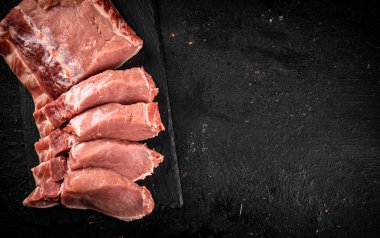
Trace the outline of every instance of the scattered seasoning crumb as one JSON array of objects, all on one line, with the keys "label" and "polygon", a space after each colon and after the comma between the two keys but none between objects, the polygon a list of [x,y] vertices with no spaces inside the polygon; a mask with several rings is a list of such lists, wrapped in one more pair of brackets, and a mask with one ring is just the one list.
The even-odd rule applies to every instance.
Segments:
[{"label": "scattered seasoning crumb", "polygon": [[204,42],[208,41],[206,40],[208,39],[203,39]]},{"label": "scattered seasoning crumb", "polygon": [[239,216],[243,215],[242,214],[243,204],[241,203],[240,207]]},{"label": "scattered seasoning crumb", "polygon": [[282,15],[279,16],[279,21],[283,21],[283,19],[284,19]]},{"label": "scattered seasoning crumb", "polygon": [[193,45],[194,42],[192,41],[188,41],[188,45]]},{"label": "scattered seasoning crumb", "polygon": [[175,37],[177,35],[175,33],[171,33],[171,37]]},{"label": "scattered seasoning crumb", "polygon": [[271,17],[269,20],[269,23],[272,23],[273,21],[273,19]]},{"label": "scattered seasoning crumb", "polygon": [[101,223],[105,221],[103,220],[99,220],[101,221],[90,221],[87,223],[91,225],[92,224]]}]

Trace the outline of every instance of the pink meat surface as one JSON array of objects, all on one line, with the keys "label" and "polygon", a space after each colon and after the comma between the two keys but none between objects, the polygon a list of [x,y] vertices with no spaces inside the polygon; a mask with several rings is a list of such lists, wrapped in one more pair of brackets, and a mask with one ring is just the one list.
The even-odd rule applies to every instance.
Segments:
[{"label": "pink meat surface", "polygon": [[129,142],[110,139],[100,139],[87,142],[84,142],[73,146],[70,151],[68,161],[68,168],[71,170],[75,170],[90,167],[110,169],[120,174],[126,178],[134,181],[143,179],[147,176],[152,174],[154,169],[163,161],[163,156],[159,153],[150,149],[145,145],[133,142]]},{"label": "pink meat surface", "polygon": [[132,69],[121,71],[109,70],[91,77],[74,86],[55,100],[34,113],[34,117],[41,136],[44,137],[53,130],[59,127],[65,122],[82,112],[90,108],[108,103],[112,103],[131,104],[141,102],[147,103],[152,102],[158,91],[151,76],[142,68],[132,68]]},{"label": "pink meat surface", "polygon": [[46,162],[64,152],[67,152],[70,148],[75,142],[75,136],[69,134],[65,132],[60,129],[57,129],[50,133],[50,135],[41,139],[37,142],[35,144],[35,149],[37,154],[39,158],[40,163]]},{"label": "pink meat surface", "polygon": [[130,105],[123,105],[115,103],[108,104],[91,109],[73,118],[63,130],[77,136],[79,142],[92,140],[99,138],[109,138],[133,141],[139,141],[148,139],[157,136],[160,131],[165,130],[161,120],[157,103],[138,103]]},{"label": "pink meat surface", "polygon": [[85,209],[91,209],[105,214],[125,221],[129,221],[142,218],[142,217],[151,213],[154,207],[154,201],[148,189],[144,187],[139,186],[133,182],[110,170],[91,168],[93,169],[85,169],[71,172],[65,177],[61,197],[61,202],[66,208]]},{"label": "pink meat surface", "polygon": [[52,159],[48,161],[41,163],[37,166],[33,168],[32,169],[33,176],[37,185],[41,185],[42,183],[49,182],[57,182],[63,179],[67,169],[66,163],[66,159],[64,156],[60,156]]},{"label": "pink meat surface", "polygon": [[61,183],[51,182],[48,182],[44,183],[40,184],[42,185],[36,187],[32,192],[23,202],[24,206],[40,208],[48,208],[59,204],[59,200],[61,192]]},{"label": "pink meat surface", "polygon": [[41,139],[35,144],[35,148],[41,163],[70,150],[71,146],[80,142],[88,141],[97,139],[106,138],[133,141],[139,141],[148,139],[158,135],[159,132],[165,129],[161,121],[157,103],[140,103],[129,105],[123,105],[115,103],[109,103],[86,111],[73,118],[63,130],[59,129],[55,130],[48,136]]},{"label": "pink meat surface", "polygon": [[0,23],[0,53],[19,79],[32,95],[37,110],[52,101],[68,90],[71,86],[88,77],[104,70],[117,68],[134,55],[141,49],[143,42],[125,22],[109,0],[24,0],[13,9]]}]

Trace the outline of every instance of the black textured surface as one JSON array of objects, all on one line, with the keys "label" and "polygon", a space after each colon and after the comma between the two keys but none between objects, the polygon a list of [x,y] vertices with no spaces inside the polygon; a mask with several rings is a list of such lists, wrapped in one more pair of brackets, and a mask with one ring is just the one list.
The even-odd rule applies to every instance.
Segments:
[{"label": "black textured surface", "polygon": [[[115,222],[88,225],[54,226],[38,232],[35,227],[26,227],[32,234],[66,236],[77,235],[116,237],[122,234],[126,237],[362,237],[375,237],[379,236],[380,188],[380,135],[380,38],[378,32],[380,22],[379,7],[368,2],[322,1],[307,3],[300,1],[187,1],[161,0],[158,4],[174,127],[184,199],[184,207],[157,213],[145,220],[127,224]],[[15,123],[10,115],[6,115],[7,122]],[[5,151],[11,156],[12,147]],[[0,201],[9,202],[7,196]],[[13,191],[8,181],[8,191]],[[8,139],[13,138],[4,132]]]}]

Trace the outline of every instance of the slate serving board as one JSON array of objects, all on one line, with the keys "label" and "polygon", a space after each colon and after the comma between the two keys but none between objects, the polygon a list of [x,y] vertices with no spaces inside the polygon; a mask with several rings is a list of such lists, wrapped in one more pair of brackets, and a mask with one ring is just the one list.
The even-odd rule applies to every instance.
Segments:
[{"label": "slate serving board", "polygon": [[[146,142],[150,148],[157,150],[165,156],[165,161],[155,171],[153,175],[137,183],[147,186],[151,191],[156,203],[156,208],[154,212],[168,208],[180,207],[183,203],[173,131],[170,106],[166,76],[160,43],[159,30],[157,26],[156,2],[148,0],[114,0],[112,1],[120,13],[128,23],[144,41],[143,49],[133,58],[120,68],[123,69],[142,66],[152,75],[157,86],[160,92],[155,100],[159,103],[160,112],[162,121],[166,128],[166,131],[159,134],[159,136]],[[39,138],[38,132],[33,119],[34,105],[30,94],[20,83],[19,85],[22,117],[24,129],[25,147],[26,160],[28,169],[24,174],[20,174],[20,178],[27,176],[30,183],[21,188],[27,193],[31,192],[35,186],[30,169],[38,164],[38,158],[34,149],[34,144]],[[96,212],[84,210],[77,210],[67,209],[60,206],[48,209],[29,209],[32,214],[33,219],[24,222],[38,224],[54,224],[78,222],[98,222],[113,219]],[[3,5],[0,18],[3,19],[9,10],[15,6],[21,1],[5,1]],[[17,80],[15,75],[11,75],[1,80]],[[1,68],[7,67],[2,59],[1,64]],[[24,219],[29,219],[27,215]]]}]

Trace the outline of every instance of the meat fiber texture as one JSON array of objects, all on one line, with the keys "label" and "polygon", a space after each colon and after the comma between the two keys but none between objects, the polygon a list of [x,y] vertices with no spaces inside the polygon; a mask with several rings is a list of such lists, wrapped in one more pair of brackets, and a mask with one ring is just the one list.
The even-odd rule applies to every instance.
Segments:
[{"label": "meat fiber texture", "polygon": [[34,117],[41,136],[45,137],[53,130],[59,127],[64,123],[85,110],[108,103],[132,104],[139,102],[143,102],[147,103],[152,102],[155,97],[159,92],[151,76],[142,68],[133,68],[124,71],[108,70],[87,79],[72,87],[70,90],[63,94],[54,101],[49,103],[34,113]]},{"label": "meat fiber texture", "polygon": [[94,168],[90,168],[70,172],[66,175],[62,184],[50,182],[44,183],[37,187],[23,202],[24,206],[37,207],[49,207],[58,205],[60,200],[62,205],[68,208],[83,209],[91,209],[122,220],[127,221],[138,219],[151,213],[154,207],[154,201],[150,192],[145,187],[141,186],[113,171],[104,169]]},{"label": "meat fiber texture", "polygon": [[40,185],[45,182],[57,182],[62,180],[68,169],[68,172],[78,170],[85,168],[99,168],[108,169],[116,172],[128,179],[135,181],[143,179],[147,176],[151,175],[156,167],[163,162],[164,157],[159,153],[150,149],[145,145],[134,142],[121,141],[112,139],[99,139],[75,145],[71,147],[66,167],[66,158],[62,156],[54,158],[48,161],[42,163],[32,169],[32,170],[36,185]]},{"label": "meat fiber texture", "polygon": [[37,110],[58,97],[80,81],[90,76],[107,69],[115,69],[133,56],[141,49],[143,42],[126,23],[109,0],[24,0],[13,9],[0,23],[0,53],[18,78],[32,95]]},{"label": "meat fiber texture", "polygon": [[111,103],[93,108],[82,113],[70,120],[66,127],[54,131],[48,136],[39,140],[35,145],[36,151],[41,163],[47,161],[65,152],[69,151],[72,146],[78,143],[97,139],[106,138],[130,141],[142,141],[156,136],[165,128],[161,121],[160,115],[157,103],[138,103],[130,105],[123,105],[115,103]]},{"label": "meat fiber texture", "polygon": [[61,184],[62,183],[49,181],[49,182],[42,183],[41,185],[36,187],[32,192],[23,202],[24,206],[40,208],[47,208],[55,206],[59,204],[59,202],[61,191]]},{"label": "meat fiber texture", "polygon": [[67,169],[66,161],[66,157],[62,156],[51,159],[51,160],[41,163],[37,166],[33,168],[32,169],[33,176],[37,185],[41,185],[42,183],[51,182],[58,182],[63,179]]}]

